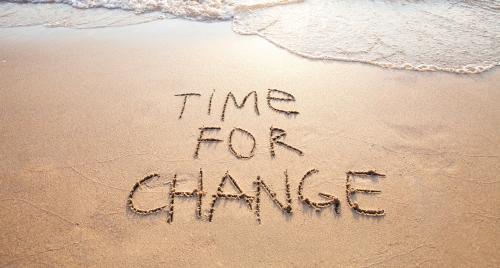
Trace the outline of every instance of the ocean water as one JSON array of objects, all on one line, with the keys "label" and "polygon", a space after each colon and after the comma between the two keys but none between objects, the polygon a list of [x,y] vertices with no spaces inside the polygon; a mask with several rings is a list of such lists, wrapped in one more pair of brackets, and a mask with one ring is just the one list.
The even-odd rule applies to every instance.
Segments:
[{"label": "ocean water", "polygon": [[459,73],[479,73],[500,65],[500,0],[302,0],[197,0],[16,0],[8,2],[0,1],[0,27],[13,27],[37,25],[80,28],[108,27],[142,23],[158,19],[181,18],[203,21],[231,21],[234,32],[246,35],[257,35],[292,53],[312,59],[350,61],[377,65],[381,67],[422,71],[441,71]]}]

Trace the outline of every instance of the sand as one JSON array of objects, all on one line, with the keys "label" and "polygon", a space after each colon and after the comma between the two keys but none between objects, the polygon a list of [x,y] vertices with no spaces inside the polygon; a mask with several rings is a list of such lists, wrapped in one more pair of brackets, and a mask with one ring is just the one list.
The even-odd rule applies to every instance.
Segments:
[{"label": "sand", "polygon": [[[0,267],[47,266],[53,267],[170,266],[344,266],[368,267],[383,266],[500,266],[500,229],[500,177],[500,71],[496,70],[477,75],[458,75],[436,72],[399,71],[355,63],[312,61],[289,53],[255,36],[242,36],[232,33],[228,23],[202,23],[171,20],[124,27],[81,30],[37,27],[0,29]],[[260,198],[260,222],[243,200],[217,200],[212,220],[208,221],[210,202],[227,170],[247,196],[255,196],[257,175],[277,194],[276,198],[285,204],[285,169],[289,178],[293,215],[284,214],[263,191]],[[378,217],[360,215],[350,208],[346,199],[346,171],[370,171],[382,173],[385,177],[355,177],[352,187],[382,190],[380,194],[354,194],[360,208],[384,210],[385,215]],[[201,168],[206,195],[202,199],[202,220],[196,218],[196,198],[175,198],[174,221],[168,224],[169,189],[173,176],[177,174],[176,191],[194,191]],[[250,132],[256,143],[254,157],[239,160],[231,152],[227,140],[234,127]],[[298,188],[303,175],[313,169],[320,171],[303,182],[303,196],[317,202],[326,200],[316,194],[322,192],[336,196],[340,202],[339,215],[330,207],[317,212],[298,199]],[[155,172],[162,177],[143,184],[134,194],[134,205],[145,210],[167,205],[165,210],[153,215],[136,215],[126,206],[129,193],[136,182]],[[299,111],[297,116],[288,116],[271,109],[266,100],[269,88],[292,93],[296,101],[271,103],[280,109]],[[287,134],[283,141],[301,150],[303,155],[279,145],[275,147],[275,158],[270,157],[270,127],[282,128]],[[242,109],[236,109],[230,101],[223,122],[221,116],[227,94],[231,91],[239,102],[253,90],[258,95],[258,116],[251,96]],[[252,147],[252,137],[237,130],[232,142],[233,150],[247,156]],[[193,157],[201,127],[221,127],[220,131],[208,133],[207,137],[222,139],[218,144],[201,143],[197,160]],[[183,116],[179,119],[184,99],[174,94],[199,93],[187,100]],[[227,182],[223,192],[237,193]],[[207,112],[210,96],[214,91],[210,116]]]}]

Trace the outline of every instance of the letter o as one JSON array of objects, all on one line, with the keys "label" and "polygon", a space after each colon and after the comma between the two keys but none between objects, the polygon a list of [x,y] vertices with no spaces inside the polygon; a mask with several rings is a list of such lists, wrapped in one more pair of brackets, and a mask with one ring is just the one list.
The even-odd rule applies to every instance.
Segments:
[{"label": "letter o", "polygon": [[[256,141],[254,136],[249,132],[243,129],[239,128],[233,128],[229,135],[229,148],[232,154],[236,156],[237,158],[242,159],[248,159],[253,158],[256,147]],[[235,150],[232,144],[232,138],[235,131],[238,131],[243,133],[247,136],[251,138],[253,141],[253,145],[251,150],[248,156],[246,156],[242,155],[235,151]]]}]

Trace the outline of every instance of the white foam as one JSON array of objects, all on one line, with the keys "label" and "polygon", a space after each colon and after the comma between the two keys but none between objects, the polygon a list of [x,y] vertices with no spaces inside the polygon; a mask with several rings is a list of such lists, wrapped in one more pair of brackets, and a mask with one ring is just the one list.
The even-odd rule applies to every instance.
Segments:
[{"label": "white foam", "polygon": [[[479,73],[500,65],[500,0],[445,0],[441,1],[427,0],[355,0],[305,0],[147,0],[11,0],[15,2],[52,3],[43,5],[23,5],[0,3],[0,27],[39,25],[84,28],[113,26],[140,23],[174,16],[202,21],[233,20],[233,30],[238,33],[261,36],[280,47],[301,56],[313,59],[363,62],[388,68],[405,69],[420,71],[442,71],[458,73]],[[79,8],[72,10],[67,5]]]},{"label": "white foam", "polygon": [[10,2],[23,3],[58,3],[67,4],[80,9],[101,8],[129,10],[138,13],[157,11],[184,18],[200,20],[228,20],[232,19],[235,13],[243,11],[249,11],[279,5],[297,2],[303,2],[298,0],[235,0],[231,1],[221,0],[10,0]]},{"label": "white foam", "polygon": [[500,64],[500,23],[499,2],[482,0],[489,5],[472,4],[468,1],[394,1],[358,0],[354,2],[349,0],[327,1],[311,0],[299,5],[284,6],[238,14],[234,19],[233,30],[241,34],[252,34],[260,36],[283,48],[301,56],[317,59],[363,62],[389,68],[406,69],[421,71],[442,71],[460,73],[480,73]]}]

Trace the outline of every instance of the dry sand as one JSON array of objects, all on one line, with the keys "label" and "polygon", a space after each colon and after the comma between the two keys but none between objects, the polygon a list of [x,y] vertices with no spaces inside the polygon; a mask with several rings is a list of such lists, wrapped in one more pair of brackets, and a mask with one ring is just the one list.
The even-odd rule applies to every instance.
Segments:
[{"label": "dry sand", "polygon": [[[0,29],[0,267],[39,266],[61,267],[162,266],[352,266],[500,266],[500,229],[500,89],[500,71],[495,70],[479,75],[459,75],[392,70],[352,63],[312,61],[290,54],[257,37],[233,35],[228,23],[208,24],[173,20],[126,27],[81,30],[36,27]],[[159,173],[163,178],[141,187],[134,198],[137,207],[152,208],[168,204],[168,183],[176,172],[178,178],[177,191],[190,191],[195,188],[200,167],[203,171],[206,195],[202,202],[205,217],[218,184],[228,169],[246,194],[255,195],[254,181],[259,174],[276,192],[279,200],[285,201],[284,170],[289,172],[294,215],[286,216],[263,192],[261,200],[261,225],[243,201],[218,201],[212,223],[195,217],[196,199],[175,199],[175,216],[172,224],[167,223],[167,210],[152,216],[138,216],[127,209],[127,197],[133,185],[148,174]],[[385,209],[385,217],[370,217],[357,214],[346,204],[345,177],[348,170],[357,171],[375,170],[387,176],[376,180],[356,178],[354,186],[383,190],[379,195],[356,195],[361,208]],[[298,201],[296,192],[300,179],[311,168],[320,172],[304,182],[304,195],[319,202],[318,192],[330,193],[341,199],[340,215],[328,208],[318,213]],[[228,149],[227,138],[233,126],[243,128],[254,135],[257,143],[254,157],[248,160],[237,160]],[[287,117],[268,108],[266,97],[268,87],[284,90],[295,95],[296,102],[275,105],[301,112],[297,117]],[[287,130],[286,142],[303,150],[303,157],[281,147],[276,147],[276,159],[271,159],[269,151],[269,129],[272,125]],[[258,93],[259,117],[255,114],[251,98],[242,110],[228,104],[224,123],[220,117],[226,95],[230,90],[240,100],[254,89]],[[198,160],[192,158],[201,126],[221,127],[221,131],[212,136],[225,140],[217,146],[201,144]],[[202,94],[188,100],[182,119],[178,119],[183,99],[173,95],[188,92]],[[235,148],[244,152],[251,140],[235,135]],[[212,115],[207,115],[207,104],[214,88]]]}]

